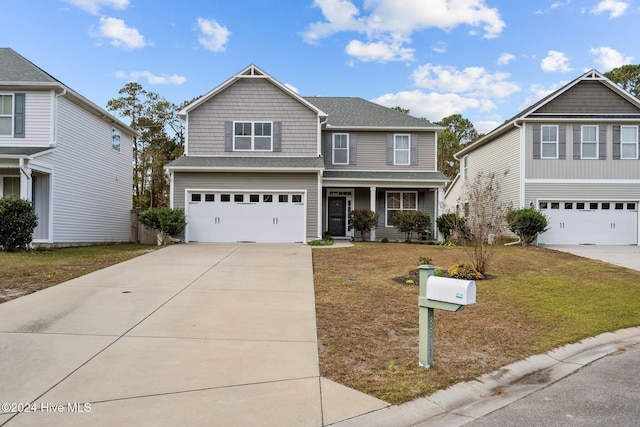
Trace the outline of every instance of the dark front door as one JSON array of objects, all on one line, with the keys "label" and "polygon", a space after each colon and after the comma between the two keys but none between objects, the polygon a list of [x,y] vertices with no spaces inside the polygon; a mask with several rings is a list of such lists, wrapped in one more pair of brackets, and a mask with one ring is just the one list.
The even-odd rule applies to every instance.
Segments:
[{"label": "dark front door", "polygon": [[331,236],[346,236],[346,197],[328,197],[328,231]]}]

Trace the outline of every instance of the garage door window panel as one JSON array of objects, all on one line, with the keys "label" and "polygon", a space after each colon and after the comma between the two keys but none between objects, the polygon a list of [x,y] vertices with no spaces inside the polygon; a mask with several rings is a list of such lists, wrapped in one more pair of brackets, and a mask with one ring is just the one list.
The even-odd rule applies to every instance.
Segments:
[{"label": "garage door window panel", "polygon": [[202,199],[202,195],[199,193],[192,193],[191,196],[191,202],[200,202]]}]

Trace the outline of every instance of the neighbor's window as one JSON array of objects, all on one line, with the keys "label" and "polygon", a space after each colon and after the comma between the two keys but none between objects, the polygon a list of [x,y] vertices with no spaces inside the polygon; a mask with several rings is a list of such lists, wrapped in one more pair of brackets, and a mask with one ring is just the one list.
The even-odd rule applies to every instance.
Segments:
[{"label": "neighbor's window", "polygon": [[333,134],[333,141],[332,164],[349,164],[349,149],[348,134]]},{"label": "neighbor's window", "polygon": [[241,151],[272,151],[272,122],[234,122],[234,150]]},{"label": "neighbor's window", "polygon": [[541,158],[554,159],[558,159],[558,126],[554,125],[541,125]]},{"label": "neighbor's window", "polygon": [[621,159],[638,159],[638,126],[621,126]]},{"label": "neighbor's window", "polygon": [[13,96],[10,94],[0,94],[0,135],[7,135],[11,136],[13,133]]},{"label": "neighbor's window", "polygon": [[394,165],[410,165],[410,135],[406,134],[395,134],[394,137]]},{"label": "neighbor's window", "polygon": [[119,131],[115,129],[112,129],[112,148],[117,151],[120,151],[121,145],[121,135]]},{"label": "neighbor's window", "polygon": [[583,125],[581,128],[581,158],[586,159],[598,159],[598,125]]},{"label": "neighbor's window", "polygon": [[468,156],[464,156],[463,159],[463,176],[464,180],[467,180],[468,178]]},{"label": "neighbor's window", "polygon": [[2,196],[5,197],[11,196],[20,198],[20,177],[3,177],[3,192]]},{"label": "neighbor's window", "polygon": [[393,226],[392,219],[394,214],[401,211],[412,210],[417,210],[417,192],[386,192],[386,226],[388,227]]}]

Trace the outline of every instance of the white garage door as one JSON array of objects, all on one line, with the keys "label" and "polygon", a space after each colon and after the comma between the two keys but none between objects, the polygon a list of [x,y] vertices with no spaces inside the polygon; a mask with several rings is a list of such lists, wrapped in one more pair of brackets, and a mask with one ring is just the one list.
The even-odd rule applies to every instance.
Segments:
[{"label": "white garage door", "polygon": [[193,191],[188,194],[187,215],[187,240],[193,242],[303,242],[305,237],[305,194],[301,192],[253,192]]},{"label": "white garage door", "polygon": [[539,210],[549,218],[549,230],[538,237],[538,244],[590,244],[613,245],[630,245],[638,243],[638,211],[636,202],[609,202],[569,201],[539,201]]}]

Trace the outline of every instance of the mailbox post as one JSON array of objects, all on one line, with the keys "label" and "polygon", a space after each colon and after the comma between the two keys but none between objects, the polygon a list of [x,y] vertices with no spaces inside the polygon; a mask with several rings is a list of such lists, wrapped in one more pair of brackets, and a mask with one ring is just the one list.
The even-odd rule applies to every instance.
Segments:
[{"label": "mailbox post", "polygon": [[419,297],[419,365],[428,368],[433,367],[434,353],[434,309],[440,309],[453,312],[461,310],[466,305],[475,303],[476,289],[475,282],[438,277],[434,277],[435,267],[431,265],[422,265],[418,267],[420,272],[419,281],[420,288]]}]

